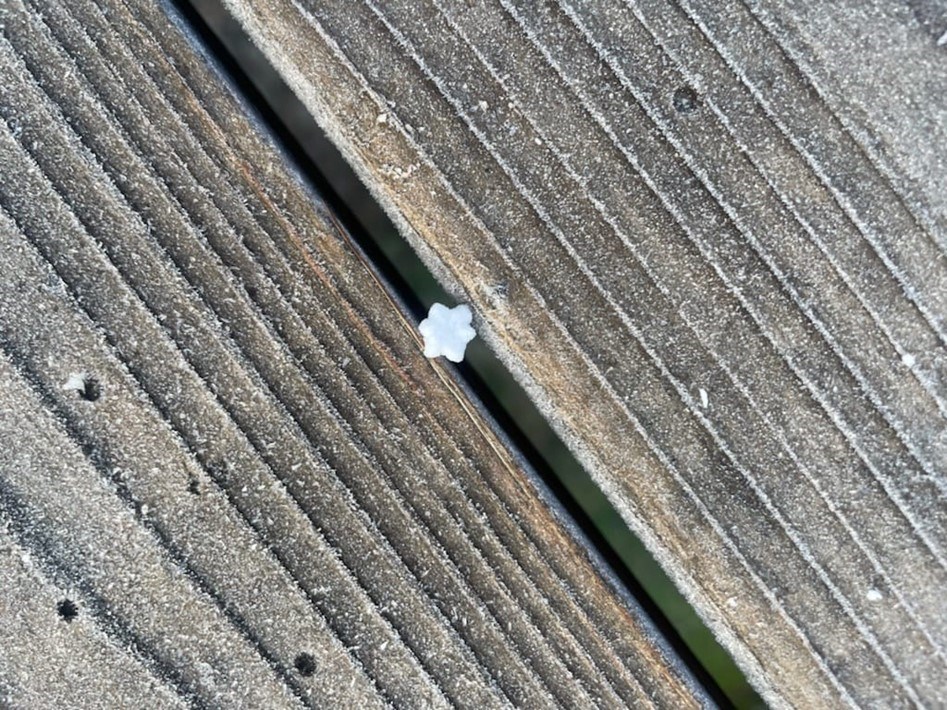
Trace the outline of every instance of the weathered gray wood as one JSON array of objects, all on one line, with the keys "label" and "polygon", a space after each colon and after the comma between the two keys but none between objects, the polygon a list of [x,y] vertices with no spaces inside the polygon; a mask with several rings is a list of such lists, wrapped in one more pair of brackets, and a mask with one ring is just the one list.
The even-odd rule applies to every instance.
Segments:
[{"label": "weathered gray wood", "polygon": [[473,303],[485,337],[770,702],[797,706],[947,704],[947,356],[947,191],[947,44],[947,17],[935,3],[561,0],[557,2],[476,1],[225,0],[228,7],[309,108],[448,290]]},{"label": "weathered gray wood", "polygon": [[[318,200],[305,190],[166,7],[143,1],[12,1],[0,8],[0,263],[0,559],[0,703],[24,707],[99,706],[354,707],[703,705],[709,702],[636,607],[616,589],[441,363],[423,358],[414,328]],[[67,597],[78,606],[75,620],[57,617],[56,603]]]}]

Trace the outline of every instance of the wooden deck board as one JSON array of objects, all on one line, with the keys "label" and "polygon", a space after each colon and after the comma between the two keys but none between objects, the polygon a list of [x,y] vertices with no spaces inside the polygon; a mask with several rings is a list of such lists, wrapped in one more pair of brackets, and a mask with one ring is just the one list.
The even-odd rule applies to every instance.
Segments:
[{"label": "wooden deck board", "polygon": [[102,704],[115,707],[127,704],[160,708],[180,708],[188,706],[173,685],[162,681],[149,667],[146,659],[131,653],[116,640],[114,628],[111,635],[102,631],[85,608],[73,621],[64,622],[56,611],[60,604],[75,597],[75,591],[68,582],[60,587],[39,568],[30,552],[4,533],[0,547],[4,572],[0,577],[3,604],[0,620],[4,642],[0,648],[0,697],[11,707],[42,707],[54,702],[62,706]]},{"label": "wooden deck board", "polygon": [[[710,702],[636,605],[613,585],[533,476],[503,443],[443,364],[423,358],[415,328],[360,254],[238,101],[170,7],[143,2],[16,2],[3,5],[0,47],[0,240],[5,277],[0,281],[0,438],[0,554],[22,561],[2,572],[4,588],[36,591],[25,609],[0,605],[3,629],[26,629],[38,639],[0,650],[0,700],[11,705],[134,704],[151,687],[158,705],[264,707],[644,705],[699,706]],[[76,657],[43,683],[23,676],[31,657],[66,636]],[[61,593],[75,602],[79,614],[71,623],[57,617],[54,601]],[[52,654],[34,665],[38,674],[58,661]],[[74,673],[86,653],[102,654]]]},{"label": "wooden deck board", "polygon": [[947,703],[947,503],[947,281],[944,140],[947,134],[947,48],[938,42],[947,20],[925,3],[866,3],[680,2],[449,2],[307,2],[226,0],[225,4],[290,85],[449,292],[473,305],[481,331],[636,533],[644,540],[770,703],[804,706]]}]

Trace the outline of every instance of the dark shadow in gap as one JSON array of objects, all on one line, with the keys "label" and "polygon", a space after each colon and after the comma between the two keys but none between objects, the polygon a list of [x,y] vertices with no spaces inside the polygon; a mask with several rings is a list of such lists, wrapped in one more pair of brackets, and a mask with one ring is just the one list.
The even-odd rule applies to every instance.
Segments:
[{"label": "dark shadow in gap", "polygon": [[[699,618],[533,405],[513,377],[480,340],[474,340],[457,369],[509,439],[517,447],[610,568],[644,610],[714,701],[725,707],[758,708],[766,706]],[[289,88],[217,0],[172,0],[266,125],[337,216],[403,304],[420,320],[434,301],[451,301]]]}]

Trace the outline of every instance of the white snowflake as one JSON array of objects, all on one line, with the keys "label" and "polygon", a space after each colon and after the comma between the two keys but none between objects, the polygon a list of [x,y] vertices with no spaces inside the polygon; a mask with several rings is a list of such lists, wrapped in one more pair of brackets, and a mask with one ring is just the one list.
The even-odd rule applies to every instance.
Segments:
[{"label": "white snowflake", "polygon": [[466,345],[477,335],[471,326],[472,314],[468,305],[459,305],[453,308],[449,308],[439,303],[435,303],[431,307],[427,318],[420,323],[419,330],[424,339],[424,356],[431,358],[442,356],[455,363],[463,361]]}]

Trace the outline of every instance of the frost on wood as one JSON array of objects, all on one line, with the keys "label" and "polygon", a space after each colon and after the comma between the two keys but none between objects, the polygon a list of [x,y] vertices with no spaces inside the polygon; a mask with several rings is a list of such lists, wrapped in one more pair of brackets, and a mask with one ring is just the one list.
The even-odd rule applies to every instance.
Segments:
[{"label": "frost on wood", "polygon": [[[935,136],[944,136],[943,96],[932,89],[947,69],[935,44],[945,27],[919,21],[920,3],[746,2],[627,3],[620,0],[427,4],[369,2],[309,4],[305,18],[286,0],[249,28],[297,90],[450,292],[465,293],[494,333],[491,344],[628,523],[639,532],[773,706],[944,705],[943,530],[943,373],[935,368],[944,344],[943,177]],[[515,297],[503,300],[488,284],[517,284]],[[292,41],[308,22],[313,43],[302,50]],[[383,109],[391,129],[377,130],[374,120]],[[250,16],[248,0],[226,0]]]},{"label": "frost on wood", "polygon": [[69,376],[65,383],[62,385],[62,389],[69,391],[74,391],[81,392],[85,390],[86,384],[86,373],[78,373],[72,372]]},{"label": "frost on wood", "polygon": [[455,363],[463,361],[466,345],[477,335],[471,326],[472,316],[470,308],[466,305],[459,305],[453,308],[449,308],[439,303],[435,303],[431,307],[427,318],[420,323],[419,330],[424,339],[424,356],[431,358],[442,356]]}]

